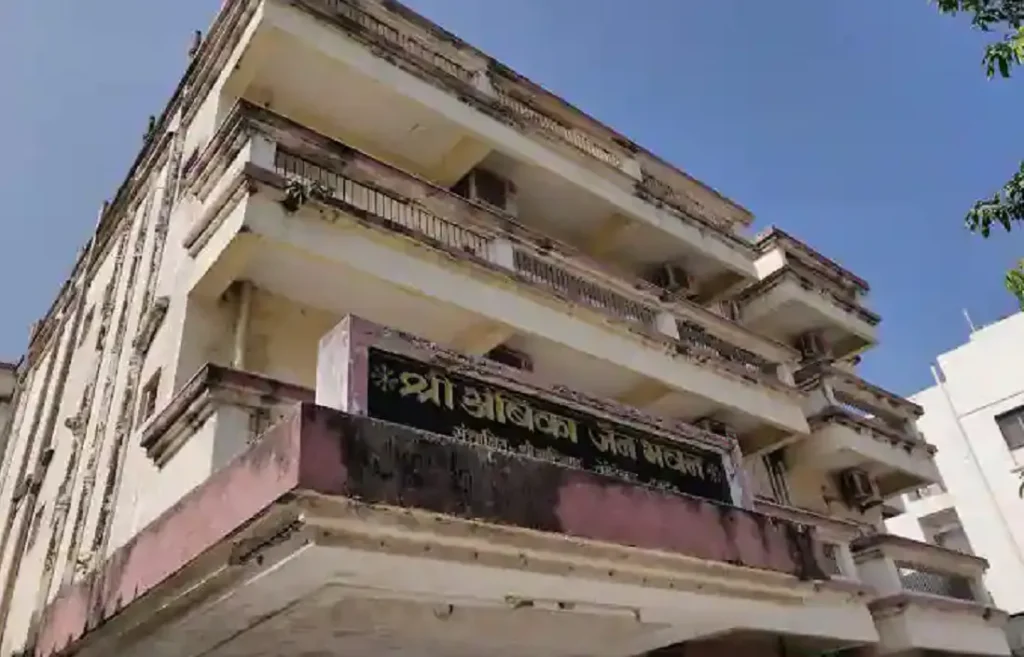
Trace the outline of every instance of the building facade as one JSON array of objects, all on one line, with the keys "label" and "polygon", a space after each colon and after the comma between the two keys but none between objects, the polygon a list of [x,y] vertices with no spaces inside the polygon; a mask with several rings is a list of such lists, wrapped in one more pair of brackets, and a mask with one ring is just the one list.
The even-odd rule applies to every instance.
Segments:
[{"label": "building facade", "polygon": [[6,454],[6,441],[9,435],[9,428],[13,411],[17,404],[16,396],[17,388],[17,364],[0,361],[0,454]]},{"label": "building facade", "polygon": [[939,356],[933,370],[936,384],[912,397],[926,412],[917,424],[930,443],[937,447],[936,461],[943,480],[902,497],[903,513],[886,521],[891,532],[979,555],[991,564],[985,583],[996,605],[1017,616],[1024,613],[1024,504],[1021,498],[1021,473],[1024,468],[1024,358],[1019,347],[1024,335],[1024,313],[1019,313],[972,332],[969,342]]},{"label": "building facade", "polygon": [[624,655],[1007,654],[1004,620],[981,584],[984,559],[883,532],[882,500],[939,481],[932,450],[915,427],[920,407],[859,378],[853,361],[878,340],[866,282],[778,228],[748,239],[751,213],[398,3],[349,0],[229,0],[191,52],[187,71],[115,197],[101,208],[95,232],[47,315],[35,327],[21,365],[0,493],[0,655],[269,655]]}]

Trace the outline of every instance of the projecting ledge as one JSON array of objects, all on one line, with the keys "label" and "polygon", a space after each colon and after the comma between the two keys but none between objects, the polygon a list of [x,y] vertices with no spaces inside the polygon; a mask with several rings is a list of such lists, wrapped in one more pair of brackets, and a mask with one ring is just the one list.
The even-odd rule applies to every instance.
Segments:
[{"label": "projecting ledge", "polygon": [[[669,590],[716,591],[732,600],[774,599],[794,605],[813,591],[798,581],[827,579],[817,563],[817,545],[808,529],[750,511],[626,483],[604,476],[513,455],[490,452],[428,433],[303,403],[294,414],[271,429],[248,451],[206,480],[122,547],[96,572],[58,597],[41,617],[35,654],[49,656],[76,649],[93,636],[123,635],[118,623],[153,623],[152,613],[197,605],[205,586],[231,587],[256,574],[245,569],[270,568],[275,558],[262,552],[287,549],[293,556],[313,548],[360,549],[372,544],[377,554],[385,534],[413,532],[395,544],[420,543],[418,555],[455,568],[458,562],[518,569],[524,578],[546,559],[524,562],[516,554],[548,555],[547,562],[575,582],[616,581],[669,595]],[[335,518],[324,522],[336,531],[317,530],[317,517]]]}]

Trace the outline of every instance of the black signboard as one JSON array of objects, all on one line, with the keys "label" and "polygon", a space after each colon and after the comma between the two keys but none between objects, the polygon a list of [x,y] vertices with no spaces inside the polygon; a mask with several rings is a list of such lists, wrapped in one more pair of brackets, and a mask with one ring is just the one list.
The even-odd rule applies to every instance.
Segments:
[{"label": "black signboard", "polygon": [[722,455],[707,449],[681,444],[561,405],[439,369],[410,358],[371,348],[369,358],[368,414],[372,417],[447,436],[494,450],[518,454],[604,474],[668,490],[727,503],[731,502],[731,490],[724,471]]}]

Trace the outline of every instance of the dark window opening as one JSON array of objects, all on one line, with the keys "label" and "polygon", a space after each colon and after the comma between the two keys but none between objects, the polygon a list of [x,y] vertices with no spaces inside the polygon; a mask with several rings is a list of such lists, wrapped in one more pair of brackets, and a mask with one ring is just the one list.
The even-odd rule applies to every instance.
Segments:
[{"label": "dark window opening", "polygon": [[487,353],[485,357],[493,361],[518,369],[530,372],[534,370],[532,360],[528,354],[511,348],[504,345],[499,345]]},{"label": "dark window opening", "polygon": [[996,416],[995,420],[1007,445],[1012,451],[1024,447],[1024,406],[1022,406]]}]

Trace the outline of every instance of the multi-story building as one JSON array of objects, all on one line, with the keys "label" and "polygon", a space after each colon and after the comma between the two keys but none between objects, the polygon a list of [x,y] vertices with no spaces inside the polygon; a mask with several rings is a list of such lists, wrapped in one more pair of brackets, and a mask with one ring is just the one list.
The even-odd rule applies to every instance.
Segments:
[{"label": "multi-story building", "polygon": [[9,432],[6,430],[11,420],[11,413],[17,402],[15,398],[17,389],[17,364],[0,361],[0,459],[6,452],[6,446],[5,442]]},{"label": "multi-story building", "polygon": [[894,533],[956,549],[985,558],[992,565],[984,581],[996,605],[1017,617],[1011,629],[1021,649],[1024,617],[1024,511],[1021,474],[1024,469],[1024,357],[1019,346],[1024,338],[1024,313],[1019,313],[972,332],[967,343],[939,356],[933,370],[936,384],[912,397],[926,412],[917,424],[930,443],[937,447],[936,461],[942,480],[902,496],[902,513],[887,520],[887,526]]},{"label": "multi-story building", "polygon": [[144,147],[46,317],[36,326],[19,373],[19,393],[0,495],[0,620],[3,654],[187,656],[385,654],[630,655],[675,650],[687,655],[1006,654],[1003,619],[982,588],[983,559],[882,532],[882,500],[939,480],[931,450],[914,428],[919,407],[860,379],[850,363],[878,337],[865,282],[780,230],[748,240],[749,212],[396,2],[344,0],[229,0],[193,51],[187,71],[164,112],[151,121]]}]

